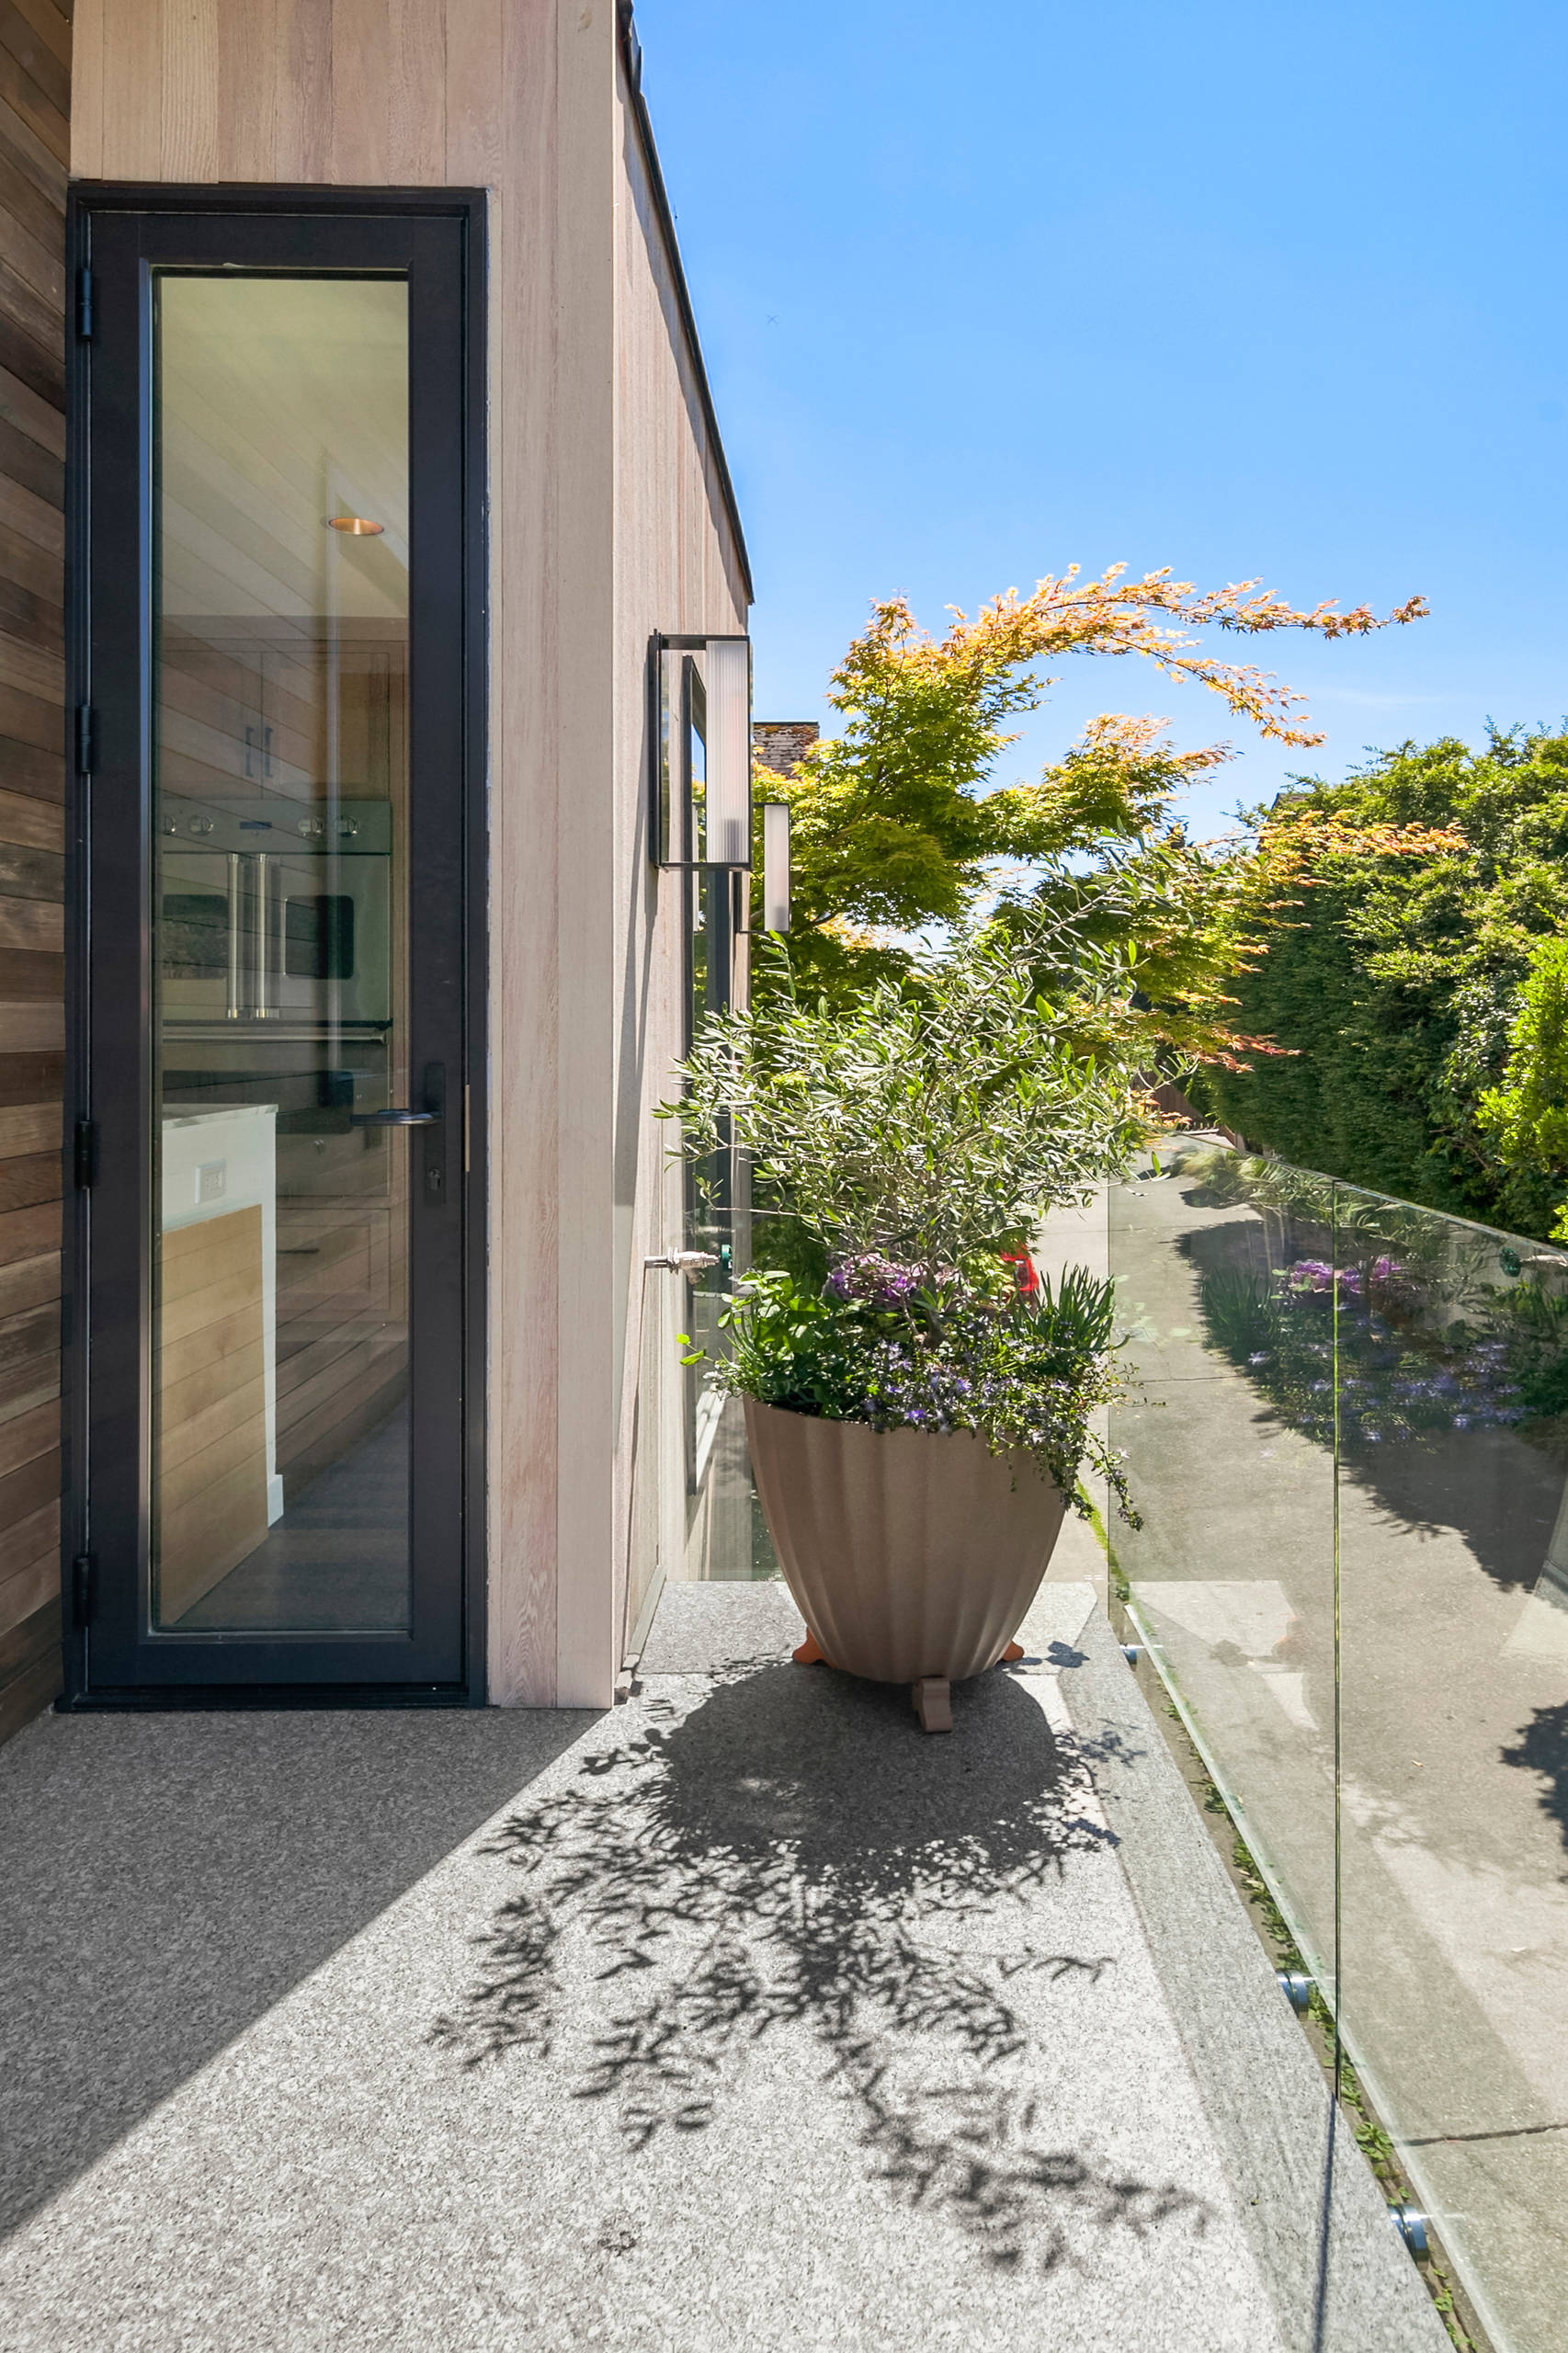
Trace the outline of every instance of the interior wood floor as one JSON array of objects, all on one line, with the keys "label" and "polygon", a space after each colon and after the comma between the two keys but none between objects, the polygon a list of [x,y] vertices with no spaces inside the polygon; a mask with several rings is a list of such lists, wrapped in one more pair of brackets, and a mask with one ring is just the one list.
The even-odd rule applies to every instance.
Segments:
[{"label": "interior wood floor", "polygon": [[293,1499],[261,1544],[175,1622],[181,1631],[309,1631],[325,1632],[403,1631],[409,1623],[409,1407],[406,1396],[389,1417],[350,1447]]}]

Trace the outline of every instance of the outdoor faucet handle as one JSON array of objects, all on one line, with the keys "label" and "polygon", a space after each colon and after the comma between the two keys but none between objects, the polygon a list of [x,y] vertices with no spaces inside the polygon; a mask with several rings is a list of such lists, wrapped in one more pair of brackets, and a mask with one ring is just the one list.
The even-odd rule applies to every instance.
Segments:
[{"label": "outdoor faucet handle", "polygon": [[721,1263],[716,1254],[694,1250],[672,1250],[644,1258],[645,1268],[666,1268],[691,1277]]}]

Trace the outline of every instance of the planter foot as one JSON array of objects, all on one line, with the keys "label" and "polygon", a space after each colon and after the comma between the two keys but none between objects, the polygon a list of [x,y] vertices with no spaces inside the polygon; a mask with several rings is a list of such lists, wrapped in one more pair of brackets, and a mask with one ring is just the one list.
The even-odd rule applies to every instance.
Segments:
[{"label": "planter foot", "polygon": [[805,1665],[819,1663],[829,1665],[833,1664],[820,1644],[814,1634],[808,1630],[805,1641],[793,1651],[792,1655],[794,1663]]},{"label": "planter foot", "polygon": [[952,1728],[949,1680],[945,1677],[924,1677],[911,1686],[912,1702],[919,1717],[922,1729],[927,1733],[951,1732]]},{"label": "planter foot", "polygon": [[1001,1663],[1011,1664],[1021,1660],[1025,1654],[1023,1645],[1016,1641],[1008,1644],[1002,1654]]}]

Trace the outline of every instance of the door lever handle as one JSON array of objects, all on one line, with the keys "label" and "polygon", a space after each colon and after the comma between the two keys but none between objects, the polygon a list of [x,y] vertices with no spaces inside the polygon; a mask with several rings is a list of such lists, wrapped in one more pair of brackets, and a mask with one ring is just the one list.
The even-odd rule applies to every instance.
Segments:
[{"label": "door lever handle", "polygon": [[425,1064],[423,1086],[426,1108],[392,1107],[362,1114],[349,1113],[351,1125],[369,1129],[423,1128],[426,1131],[422,1148],[422,1198],[426,1208],[440,1209],[448,1199],[448,1138],[445,1114],[447,1097],[445,1066],[440,1062]]},{"label": "door lever handle", "polygon": [[714,1254],[693,1250],[674,1250],[644,1258],[644,1268],[665,1268],[692,1276],[719,1264],[721,1259]]}]

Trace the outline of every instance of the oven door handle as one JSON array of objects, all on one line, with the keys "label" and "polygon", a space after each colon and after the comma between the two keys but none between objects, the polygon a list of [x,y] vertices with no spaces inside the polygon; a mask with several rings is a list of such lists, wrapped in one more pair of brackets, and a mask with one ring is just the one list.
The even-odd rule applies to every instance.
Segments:
[{"label": "oven door handle", "polygon": [[227,854],[227,1018],[237,1019],[241,1017],[244,979],[243,954],[243,864],[241,853],[232,851]]},{"label": "oven door handle", "polygon": [[253,934],[255,966],[255,993],[251,1011],[254,1018],[269,1019],[274,1012],[274,985],[271,969],[271,941],[268,929],[270,915],[269,901],[274,858],[266,853],[256,853],[254,858],[256,880],[256,915]]},{"label": "oven door handle", "polygon": [[434,1110],[418,1110],[407,1108],[389,1108],[367,1113],[350,1113],[351,1125],[361,1127],[416,1127],[440,1124],[443,1114]]}]

